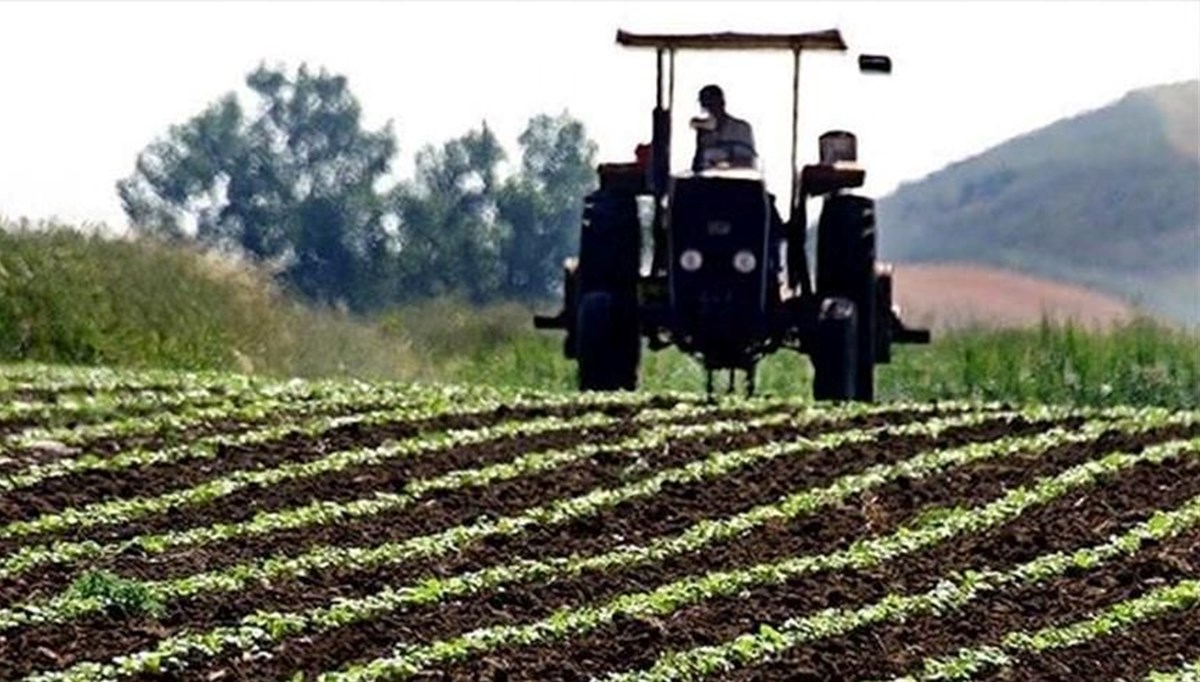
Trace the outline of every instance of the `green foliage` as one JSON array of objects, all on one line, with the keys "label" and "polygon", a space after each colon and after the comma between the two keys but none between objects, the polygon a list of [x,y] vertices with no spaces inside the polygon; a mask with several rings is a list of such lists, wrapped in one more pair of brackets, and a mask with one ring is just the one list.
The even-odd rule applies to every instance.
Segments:
[{"label": "green foliage", "polygon": [[587,138],[583,124],[564,113],[556,117],[541,115],[533,118],[519,139],[522,149],[521,172],[505,184],[498,201],[500,215],[512,231],[501,257],[506,271],[500,292],[504,298],[518,300],[536,300],[553,294],[560,283],[562,260],[576,252],[582,199],[595,185],[594,173],[596,145]]},{"label": "green foliage", "polygon": [[397,186],[389,200],[398,222],[395,300],[410,301],[438,296],[460,295],[475,303],[499,300],[535,300],[553,294],[560,281],[562,260],[574,252],[583,197],[594,183],[595,144],[588,140],[582,124],[565,113],[555,117],[543,115],[532,118],[519,139],[523,156],[517,172],[501,180],[499,168],[507,156],[486,124],[438,147],[426,147],[417,156],[415,180]]},{"label": "green foliage", "polygon": [[243,253],[276,269],[282,282],[309,301],[346,306],[357,312],[380,309],[397,302],[455,294],[477,303],[502,299],[533,299],[550,295],[558,284],[561,261],[573,251],[582,199],[592,185],[596,145],[587,138],[583,125],[567,114],[534,116],[519,139],[521,158],[515,173],[503,178],[499,169],[508,156],[487,124],[458,138],[419,151],[414,178],[385,191],[380,188],[397,148],[390,123],[376,133],[362,129],[360,107],[343,76],[311,72],[303,64],[294,75],[261,66],[245,79],[257,102],[246,108],[230,93],[185,123],[173,126],[139,155],[134,173],[116,185],[129,220],[138,233]]},{"label": "green foliage", "polygon": [[121,577],[106,571],[88,571],[77,577],[67,591],[69,597],[82,600],[98,600],[105,609],[115,610],[120,613],[134,615],[147,615],[160,618],[165,612],[164,604],[144,583]]},{"label": "green foliage", "polygon": [[171,127],[166,138],[153,143],[139,155],[134,174],[116,186],[135,230],[175,240],[192,239],[206,246],[238,249],[256,258],[281,262],[283,280],[312,301],[342,301],[360,310],[371,303],[365,284],[373,274],[372,265],[386,240],[382,204],[373,187],[388,171],[396,145],[389,125],[377,133],[361,129],[361,109],[342,76],[310,72],[303,64],[293,76],[261,66],[247,77],[246,84],[259,99],[250,118],[231,93],[184,124]]},{"label": "green foliage", "polygon": [[0,222],[0,360],[23,360],[61,363],[198,370],[205,369],[306,376],[350,375],[379,378],[402,376],[418,363],[404,348],[368,326],[333,311],[316,311],[293,303],[274,288],[268,275],[244,264],[181,246],[169,246],[146,239],[116,239],[84,234],[62,225]]},{"label": "green foliage", "polygon": [[1163,405],[1191,408],[1200,407],[1200,337],[1193,331],[1167,327],[1145,318],[1104,330],[1094,330],[1069,324],[1061,325],[1044,322],[1037,328],[1004,330],[977,328],[949,331],[927,348],[901,348],[890,366],[880,371],[881,392],[889,398],[918,397],[972,398],[1044,403]]},{"label": "green foliage", "polygon": [[[1200,406],[1200,337],[1191,331],[1166,327],[1149,320],[1139,320],[1103,330],[1046,322],[1034,329],[963,328],[939,334],[931,346],[895,347],[892,364],[877,368],[879,399],[911,401],[954,399],[1090,405],[1159,405],[1192,408]],[[531,329],[529,308],[513,304],[475,309],[443,301],[400,309],[385,318],[385,330],[406,336],[420,355],[428,351],[439,374],[454,381],[570,391],[574,386],[574,367],[561,356],[561,336]],[[643,354],[641,386],[648,390],[702,390],[704,379],[699,363],[673,350]],[[806,356],[782,351],[764,360],[759,367],[759,391],[775,395],[809,395],[812,369]]]},{"label": "green foliage", "polygon": [[[36,231],[9,224],[0,233],[0,359],[166,368],[228,370],[287,376],[354,376],[363,378],[438,381],[562,391],[575,390],[574,365],[562,357],[562,336],[532,329],[532,307],[513,302],[474,306],[460,299],[440,298],[408,304],[367,319],[295,304],[272,288],[269,277],[249,267],[144,240],[111,240],[47,226]],[[978,399],[1031,403],[1200,407],[1200,338],[1193,332],[1139,320],[1103,331],[1045,323],[1034,329],[967,328],[940,333],[930,347],[896,347],[893,362],[878,369],[878,394],[884,400]],[[643,352],[641,387],[650,390],[702,391],[703,374],[698,363],[676,351]],[[805,396],[810,393],[811,369],[807,357],[781,351],[760,364],[759,387],[764,394]]]}]

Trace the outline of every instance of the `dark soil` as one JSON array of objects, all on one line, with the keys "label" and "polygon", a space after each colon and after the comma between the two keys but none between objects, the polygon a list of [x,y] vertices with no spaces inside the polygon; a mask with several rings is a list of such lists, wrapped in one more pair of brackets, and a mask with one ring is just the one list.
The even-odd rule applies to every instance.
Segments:
[{"label": "dark soil", "polygon": [[[327,416],[347,416],[388,408],[388,403],[375,401],[349,405],[334,405],[315,407],[307,400],[299,400],[261,418],[239,419],[233,417],[217,418],[179,428],[165,423],[154,431],[132,435],[104,436],[66,445],[66,449],[17,448],[2,454],[8,461],[0,464],[0,475],[11,474],[32,465],[49,463],[67,456],[77,456],[82,453],[104,457],[136,449],[154,450],[180,444],[186,444],[205,437],[239,433],[299,419]],[[80,481],[75,486],[85,490],[88,482]],[[237,410],[242,405],[231,405],[229,411]],[[38,494],[53,494],[52,488]]]},{"label": "dark soil", "polygon": [[[215,569],[219,565],[208,560],[210,551],[216,551],[215,558],[226,557],[226,563],[236,563],[246,556],[239,549],[257,542],[274,542],[277,537],[282,551],[299,551],[296,542],[315,535],[305,546],[316,544],[322,528],[281,532],[266,539],[237,539],[203,548],[185,547],[152,558],[136,550],[98,566],[86,563],[42,566],[34,573],[0,578],[0,603],[59,591],[86,568],[100,567],[121,570],[121,566],[131,565],[129,573],[152,579],[168,575],[162,572],[176,566],[181,573]],[[486,459],[502,459],[505,455],[512,456],[535,444],[564,445],[580,442],[587,434],[580,431],[556,430],[534,438],[516,439],[509,438],[453,451],[441,451],[394,461],[390,467],[362,467],[348,470],[352,473],[368,470],[393,478],[390,483],[378,483],[378,487],[370,487],[374,479],[359,476],[348,485],[353,489],[367,491],[400,487],[407,478],[440,473]],[[214,517],[209,506],[196,509],[174,510],[161,519],[151,519],[111,528],[94,529],[94,536],[88,536],[84,530],[68,533],[67,537],[127,537],[149,528],[182,529],[209,525]],[[248,518],[259,510],[280,507],[281,503],[271,504],[275,498],[254,488],[233,495],[252,507],[250,512],[234,509],[232,519]],[[310,480],[307,492],[300,495],[294,504],[305,504],[316,498],[336,497],[348,488],[321,491],[319,482]],[[468,428],[470,423],[485,424],[484,418],[501,419],[494,414],[469,418],[455,418],[453,428]],[[424,426],[412,423],[386,425],[380,428],[396,432],[432,428],[432,422]],[[353,442],[355,430],[361,435],[365,428],[339,429],[338,442]],[[604,432],[618,432],[630,427],[623,423],[591,434],[597,438]],[[374,437],[381,442],[387,438],[385,433],[376,432]],[[218,499],[215,506],[226,509],[230,506]],[[8,544],[33,544],[28,537],[24,543],[10,540]],[[690,416],[676,421],[685,421],[703,418]],[[293,443],[293,449],[303,449],[303,443]],[[274,457],[286,457],[288,453],[277,453]],[[358,537],[358,541],[369,542],[369,538]],[[205,523],[191,518],[210,519]],[[511,411],[506,408],[503,415],[511,415]],[[230,552],[219,551],[228,545]],[[269,493],[280,491],[276,486]],[[322,482],[335,477],[323,477]],[[401,515],[412,513],[406,509]],[[619,413],[621,409],[608,408]]]},{"label": "dark soil", "polygon": [[[552,646],[497,652],[489,661],[475,660],[449,669],[455,678],[476,676],[490,680],[492,672],[506,671],[510,679],[564,679],[571,675],[649,666],[664,651],[719,643],[756,628],[760,623],[775,623],[805,613],[872,602],[889,593],[914,593],[930,589],[942,576],[956,570],[985,565],[1002,570],[1048,552],[1072,549],[1093,544],[1146,518],[1153,509],[1178,505],[1200,492],[1200,458],[1189,458],[1163,465],[1142,465],[1096,488],[1079,492],[1028,513],[1011,523],[983,534],[964,537],[875,569],[808,576],[778,586],[755,589],[732,597],[712,600],[658,620],[623,619],[575,641]],[[748,670],[744,679],[775,679],[782,670],[818,670],[817,679],[844,677],[848,666],[874,674],[880,667],[875,629],[796,650],[764,676],[753,678],[760,671]]]},{"label": "dark soil", "polygon": [[[792,425],[769,427],[741,434],[676,440],[664,449],[653,452],[611,453],[547,474],[492,485],[485,489],[450,492],[419,506],[390,515],[319,528],[310,528],[244,541],[244,551],[221,557],[221,564],[268,555],[273,552],[294,553],[300,550],[296,543],[337,542],[372,545],[428,533],[471,520],[481,514],[499,515],[517,512],[544,501],[584,492],[597,486],[619,484],[629,476],[629,464],[643,462],[634,475],[639,479],[652,471],[696,459],[715,449],[734,449],[802,435],[810,436],[834,427],[822,419],[799,427]],[[333,596],[366,594],[379,588],[378,580],[397,578],[333,575],[288,583],[286,590],[267,585],[236,595],[218,595],[182,604],[161,622],[143,626],[113,623],[112,617],[94,617],[65,628],[39,627],[19,635],[21,641],[41,641],[44,636],[54,640],[38,644],[58,651],[97,649],[107,652],[146,644],[146,637],[185,626],[192,629],[230,622],[256,609],[321,604]],[[126,557],[106,567],[127,575],[161,580],[164,570],[163,558],[170,562],[170,573],[186,574],[212,567],[214,560],[211,546],[154,558]],[[890,438],[874,448],[875,456],[860,461],[846,449],[809,457],[784,457],[779,460],[814,460],[810,466],[793,466],[794,471],[832,478],[837,472],[821,470],[837,458],[842,469],[864,467],[887,452],[898,458],[928,446],[927,439]],[[63,586],[69,575],[48,570],[11,583],[12,595],[27,594]],[[994,422],[989,426],[953,430],[944,437],[964,441],[993,439],[1000,430],[1045,428],[1045,424],[1025,425]],[[917,415],[862,416],[836,425],[838,429],[898,422]],[[397,568],[415,577],[428,567],[457,561],[437,559]],[[710,482],[679,487],[680,499],[695,496],[683,490],[716,489]],[[745,488],[760,477],[752,471],[737,477]],[[546,542],[572,531],[556,528],[545,535]],[[696,506],[691,517],[700,518],[704,508]],[[115,638],[110,634],[119,628],[126,636]],[[720,506],[710,509],[709,514],[721,514]],[[639,504],[658,505],[654,500],[642,500]],[[527,451],[528,447],[513,447],[514,452]],[[726,496],[725,505],[737,501]],[[493,556],[495,545],[486,553]]]},{"label": "dark soil", "polygon": [[[567,526],[531,529],[517,536],[487,539],[449,556],[354,572],[327,572],[174,603],[161,620],[106,613],[57,626],[25,628],[0,634],[0,680],[143,649],[174,633],[230,624],[256,609],[298,610],[406,584],[429,575],[453,575],[519,559],[597,553],[677,533],[700,520],[729,516],[876,464],[899,461],[922,450],[1042,431],[1050,426],[1017,421],[951,430],[937,438],[885,436],[878,442],[767,460],[715,480],[667,487],[653,497],[633,500]],[[1109,433],[1093,444],[1058,446],[1038,457],[1025,455],[967,465],[928,479],[897,481],[807,517],[774,524],[661,563],[501,589],[402,612],[317,636],[288,639],[266,656],[232,655],[193,663],[186,672],[144,679],[229,680],[281,679],[298,670],[308,675],[386,654],[397,641],[430,642],[489,625],[530,623],[562,607],[603,602],[621,593],[651,589],[687,576],[836,551],[860,538],[888,534],[931,507],[980,505],[1010,489],[1113,450],[1137,451],[1141,445],[1200,433],[1197,427],[1174,427],[1138,436]],[[600,672],[646,668],[665,651],[717,643],[767,624],[833,606],[856,607],[891,593],[921,593],[955,570],[984,566],[1003,570],[1040,555],[1095,544],[1147,518],[1154,509],[1175,507],[1200,493],[1200,458],[1190,457],[1158,465],[1143,464],[977,536],[962,537],[873,569],[818,574],[694,605],[662,619],[621,618],[583,637],[546,646],[508,648],[433,672],[421,679],[504,680],[582,680]],[[0,603],[57,590],[84,568],[103,568],[145,580],[179,576],[275,555],[295,555],[316,544],[373,545],[428,534],[485,516],[506,516],[548,501],[626,482],[706,455],[829,430],[909,421],[926,415],[902,414],[775,428],[711,438],[681,439],[653,452],[609,453],[535,476],[474,489],[437,493],[402,511],[336,524],[176,550],[155,557],[131,553],[87,566],[53,567],[0,584]],[[1065,623],[1161,584],[1200,574],[1200,532],[1193,532],[1083,574],[1072,573],[1044,584],[983,596],[959,613],[879,625],[789,651],[782,659],[735,671],[728,680],[874,679],[912,672],[923,658],[998,640],[1005,632]],[[522,453],[592,441],[611,441],[636,432],[629,422],[588,432],[557,433],[414,457],[263,490],[236,493],[215,503],[118,526],[53,536],[104,540],[251,518],[256,512],[305,504],[314,499],[351,500],[450,470],[504,461]],[[1195,608],[1094,643],[1031,656],[1013,670],[991,671],[998,679],[1138,679],[1151,669],[1173,668],[1200,655]],[[96,492],[88,481],[84,495],[124,496],[191,485],[218,474],[186,466],[154,475],[152,466],[136,473],[146,485]],[[298,442],[228,454],[247,458],[239,468],[320,456]],[[364,429],[329,448],[370,447],[394,438]],[[61,509],[71,491],[64,485],[51,509]],[[610,408],[613,414],[630,415],[646,406]]]},{"label": "dark soil", "polygon": [[[925,615],[900,623],[886,623],[839,639],[806,647],[813,668],[819,675],[852,677],[850,664],[871,672],[872,679],[887,679],[919,671],[924,657],[940,658],[954,655],[960,648],[999,643],[1001,636],[1014,631],[1033,632],[1043,627],[1068,624],[1121,601],[1131,599],[1165,583],[1200,576],[1200,532],[1195,531],[1160,544],[1151,544],[1135,556],[1115,560],[1089,572],[1075,571],[1044,583],[986,595],[948,616]],[[774,680],[780,672],[803,662],[795,655],[782,661],[756,666],[732,677],[739,680]],[[856,654],[840,659],[833,656],[837,646]],[[1105,673],[1075,679],[1119,679]],[[842,661],[848,664],[840,669],[833,667]],[[1108,660],[1100,668],[1113,664]],[[1027,679],[1047,679],[1039,676]]]},{"label": "dark soil", "polygon": [[[221,448],[218,457],[119,472],[95,472],[84,476],[95,479],[96,489],[80,489],[69,479],[47,481],[47,487],[55,490],[53,497],[31,498],[21,497],[24,507],[6,495],[0,503],[0,518],[33,518],[42,513],[83,506],[97,498],[142,496],[190,487],[237,469],[265,469],[282,464],[315,460],[340,450],[376,447],[393,440],[411,437],[420,433],[457,429],[476,429],[506,421],[518,421],[556,414],[569,418],[587,412],[587,407],[573,407],[502,409],[480,414],[453,415],[372,425],[357,423],[337,427],[315,437],[297,433],[269,443]],[[387,488],[411,478],[444,472],[486,459],[495,451],[509,451],[546,442],[557,448],[600,433],[604,430],[578,431],[563,429],[532,437],[511,437],[476,447],[395,459],[373,467],[354,467],[318,478],[287,481],[266,491],[252,485],[200,507],[191,507],[104,528],[71,528],[62,532],[0,539],[0,555],[22,546],[57,540],[82,540],[109,541],[226,521],[244,520],[258,513],[310,501],[319,487],[336,492],[334,498],[352,499],[358,493]],[[617,417],[632,414],[640,408],[617,406],[604,409]],[[510,447],[495,447],[506,441]]]},{"label": "dark soil", "polygon": [[[601,602],[633,589],[644,590],[707,571],[733,569],[798,555],[828,552],[846,546],[867,527],[867,534],[886,533],[926,506],[979,496],[1036,475],[1056,470],[1093,453],[1062,450],[1039,459],[1018,457],[1007,463],[978,463],[935,479],[897,482],[835,508],[789,523],[772,524],[732,540],[711,545],[696,553],[686,554],[653,566],[634,566],[621,570],[526,586],[515,585],[497,593],[482,593],[441,605],[419,608],[341,631],[337,637],[323,638],[300,646],[299,641],[283,644],[275,659],[248,664],[227,660],[213,662],[204,669],[212,673],[232,665],[241,679],[267,678],[293,670],[315,671],[332,661],[361,658],[395,636],[383,633],[403,633],[406,641],[430,641],[458,634],[465,622],[477,627],[530,621],[547,615],[554,609],[572,604]],[[577,541],[578,536],[562,533],[557,544],[516,546],[512,548],[478,547],[455,559],[420,570],[415,566],[395,567],[342,578],[342,582],[370,588],[364,594],[389,585],[402,585],[428,573],[447,575],[491,565],[516,557],[563,556],[575,552],[590,555],[613,547],[608,535],[591,535],[592,543]],[[640,509],[630,509],[628,516],[656,527]],[[709,518],[722,516],[716,503]],[[646,536],[661,534],[652,530]]]},{"label": "dark soil", "polygon": [[[822,419],[799,427],[792,425],[772,426],[741,433],[679,439],[650,451],[610,452],[545,472],[479,488],[432,492],[415,507],[330,525],[283,531],[264,537],[238,538],[200,548],[184,548],[151,558],[133,554],[118,558],[110,567],[122,574],[159,579],[209,570],[273,554],[295,554],[317,544],[346,545],[374,545],[435,532],[488,515],[495,516],[514,514],[548,500],[582,493],[600,485],[617,485],[705,456],[712,451],[748,447],[802,433],[811,434],[834,427]],[[354,499],[379,489],[395,490],[404,484],[393,466],[373,467],[342,489],[329,486],[330,476],[323,477],[311,490],[289,497],[289,504],[302,504],[314,499]],[[577,432],[572,442],[538,444],[528,438],[505,449],[473,447],[469,450],[489,450],[481,456],[478,452],[456,451],[452,457],[464,467],[505,460],[545,447],[565,447],[586,440],[614,439],[635,434],[637,429],[628,424],[588,435]],[[912,415],[859,417],[847,422],[838,422],[838,429],[912,419]]]},{"label": "dark soil", "polygon": [[1017,666],[997,671],[977,679],[995,682],[1090,682],[1096,680],[1141,680],[1154,670],[1173,670],[1200,657],[1200,605],[1194,605],[1184,611],[1171,613],[1119,633],[1104,637],[1076,646],[1022,657]]},{"label": "dark soil", "polygon": [[[295,433],[262,444],[218,447],[215,457],[190,459],[119,470],[85,471],[49,479],[29,487],[6,492],[0,503],[0,523],[30,519],[71,506],[77,507],[115,498],[156,495],[178,487],[179,481],[196,477],[214,478],[238,469],[265,469],[277,446],[296,445],[309,438],[314,452],[324,454],[328,448],[351,442],[352,434],[343,433],[346,427],[337,427],[313,437]],[[109,456],[139,448],[149,450],[181,444],[216,435],[232,435],[286,423],[297,419],[355,415],[380,409],[382,404],[364,404],[324,410],[284,407],[261,420],[222,419],[194,425],[181,430],[164,429],[160,434],[109,438],[69,447],[81,454]],[[407,429],[415,420],[384,425],[385,428]],[[46,463],[43,454],[37,461],[28,463]],[[322,440],[327,434],[333,437],[330,442]]]},{"label": "dark soil", "polygon": [[[818,420],[799,428],[795,426],[777,426],[748,433],[677,440],[660,450],[610,453],[549,472],[489,486],[486,490],[472,489],[432,494],[416,507],[359,519],[351,519],[339,524],[282,531],[263,537],[237,538],[200,547],[182,547],[160,555],[148,555],[134,550],[96,566],[133,577],[160,579],[214,569],[275,554],[294,555],[318,544],[373,545],[435,532],[485,514],[514,513],[551,498],[552,491],[578,492],[588,489],[589,484],[618,481],[703,456],[709,449],[758,444],[788,433],[814,433],[831,426],[828,421]],[[70,582],[85,566],[49,566],[33,574],[0,581],[0,599],[56,591]],[[915,415],[892,415],[839,422],[846,426],[913,419]],[[515,456],[533,443],[529,441],[490,453],[489,457]],[[318,497],[329,492],[313,492]]]}]

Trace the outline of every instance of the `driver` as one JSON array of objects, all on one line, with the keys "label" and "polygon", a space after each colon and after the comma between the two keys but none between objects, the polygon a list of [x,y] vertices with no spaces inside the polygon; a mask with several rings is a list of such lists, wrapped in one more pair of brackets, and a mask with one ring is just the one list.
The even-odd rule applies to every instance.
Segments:
[{"label": "driver", "polygon": [[694,172],[721,166],[753,168],[757,158],[752,129],[750,124],[729,114],[726,110],[723,92],[718,85],[707,85],[699,91],[699,103],[709,117],[691,119],[691,125],[697,130],[696,150],[692,167]]}]

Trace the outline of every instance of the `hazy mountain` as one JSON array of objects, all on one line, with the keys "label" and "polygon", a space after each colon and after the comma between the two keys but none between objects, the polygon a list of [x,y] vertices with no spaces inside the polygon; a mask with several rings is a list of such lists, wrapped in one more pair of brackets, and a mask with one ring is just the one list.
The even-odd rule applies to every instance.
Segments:
[{"label": "hazy mountain", "polygon": [[900,262],[979,262],[1076,283],[1129,298],[1148,309],[1185,322],[1200,322],[1200,136],[1198,130],[1200,83],[1191,81],[1133,91],[1111,105],[1062,120],[1011,140],[901,187],[880,201],[881,255]]}]

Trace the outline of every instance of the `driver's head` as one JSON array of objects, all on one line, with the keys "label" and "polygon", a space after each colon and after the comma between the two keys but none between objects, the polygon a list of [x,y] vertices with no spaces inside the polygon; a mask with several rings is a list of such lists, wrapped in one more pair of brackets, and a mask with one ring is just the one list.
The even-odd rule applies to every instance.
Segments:
[{"label": "driver's head", "polygon": [[714,84],[703,86],[699,93],[699,102],[702,108],[715,116],[722,115],[725,110],[725,101],[722,89],[718,86]]}]

